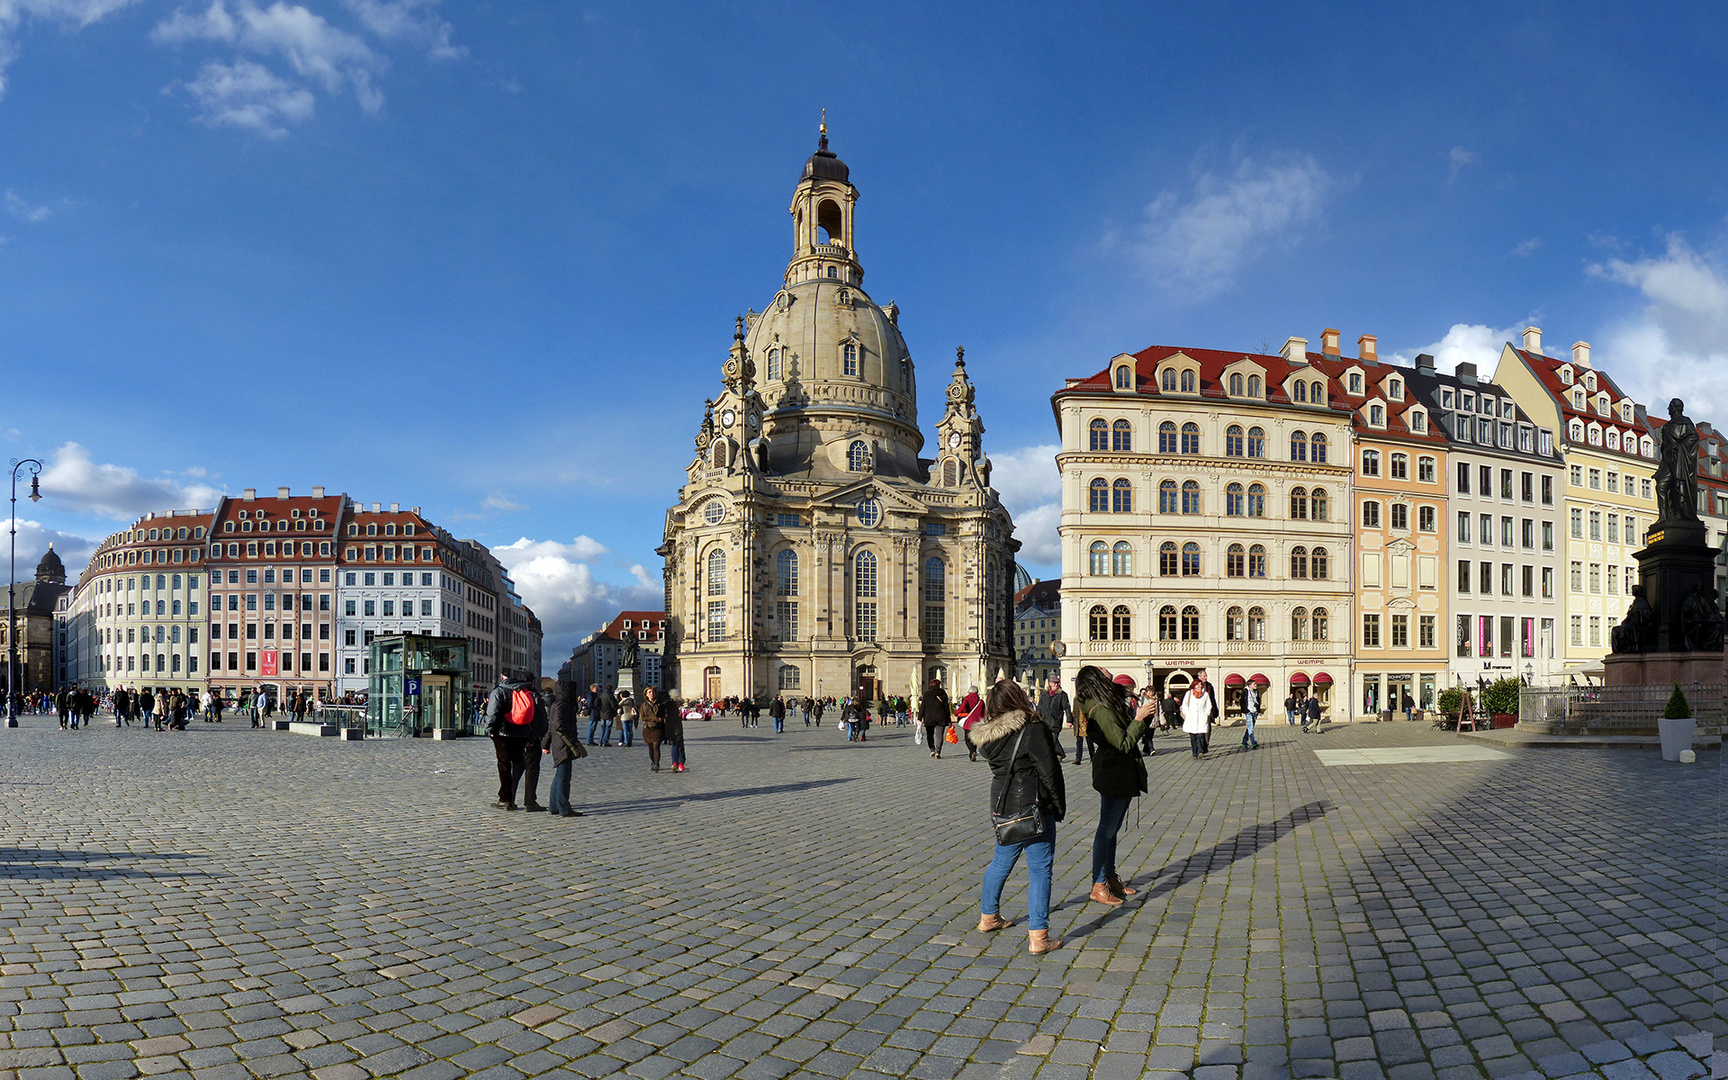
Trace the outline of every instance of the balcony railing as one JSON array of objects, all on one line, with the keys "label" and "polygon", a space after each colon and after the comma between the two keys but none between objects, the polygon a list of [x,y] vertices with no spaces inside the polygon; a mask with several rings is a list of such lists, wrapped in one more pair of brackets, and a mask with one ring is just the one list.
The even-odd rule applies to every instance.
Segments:
[{"label": "balcony railing", "polygon": [[1263,656],[1270,655],[1269,643],[1262,641],[1236,640],[1238,641],[1226,641],[1223,646],[1223,653],[1228,656],[1236,655]]},{"label": "balcony railing", "polygon": [[1092,655],[1111,655],[1132,654],[1136,651],[1132,641],[1089,641],[1084,644],[1086,653]]},{"label": "balcony railing", "polygon": [[1206,652],[1204,641],[1158,641],[1156,650],[1159,654],[1174,655],[1197,655]]}]

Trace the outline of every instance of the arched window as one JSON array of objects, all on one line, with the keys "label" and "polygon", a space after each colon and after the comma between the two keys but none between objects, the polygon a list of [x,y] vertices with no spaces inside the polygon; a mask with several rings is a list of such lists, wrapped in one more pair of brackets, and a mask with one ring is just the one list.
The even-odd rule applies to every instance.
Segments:
[{"label": "arched window", "polygon": [[1196,384],[1195,373],[1191,370],[1184,370],[1181,374],[1181,392],[1186,393],[1196,393]]},{"label": "arched window", "polygon": [[1581,421],[1574,419],[1568,422],[1568,436],[1571,441],[1576,442],[1582,441],[1583,437],[1583,426]]},{"label": "arched window", "polygon": [[1101,576],[1109,573],[1109,547],[1104,540],[1093,541],[1089,548],[1089,574],[1096,576]]},{"label": "arched window", "polygon": [[1325,401],[1322,382],[1315,381],[1310,384],[1310,399],[1312,403],[1319,404],[1323,404]]},{"label": "arched window", "polygon": [[1307,385],[1304,381],[1298,380],[1293,383],[1293,393],[1294,401],[1304,403],[1307,401]]},{"label": "arched window", "polygon": [[1265,517],[1265,511],[1266,489],[1260,483],[1254,483],[1249,486],[1247,500],[1247,517]]},{"label": "arched window", "polygon": [[1178,548],[1174,541],[1165,541],[1159,547],[1159,572],[1161,576],[1175,576],[1179,573]]},{"label": "arched window", "polygon": [[[728,460],[728,444],[724,438],[716,441],[713,447],[713,468],[726,468]],[[369,531],[374,527],[368,526]]]},{"label": "arched window", "polygon": [[1233,606],[1227,609],[1225,623],[1225,641],[1236,641],[1245,640],[1246,632],[1246,625],[1243,607]]},{"label": "arched window", "polygon": [[1090,610],[1088,616],[1088,639],[1092,641],[1103,641],[1108,640],[1109,622],[1107,610],[1101,605],[1095,605]]},{"label": "arched window", "polygon": [[1117,478],[1112,487],[1112,511],[1118,513],[1131,513],[1133,509],[1132,487],[1130,481],[1124,478]]},{"label": "arched window", "polygon": [[1112,426],[1111,449],[1116,452],[1132,452],[1132,431],[1130,423],[1125,419],[1117,419]]},{"label": "arched window", "polygon": [[1260,375],[1250,375],[1248,381],[1248,396],[1254,398],[1258,398],[1262,396],[1262,381]]},{"label": "arched window", "polygon": [[1121,365],[1116,368],[1115,383],[1117,389],[1133,389],[1133,369],[1127,365]]},{"label": "arched window", "polygon": [[1291,640],[1296,641],[1307,640],[1309,623],[1308,610],[1304,607],[1298,607],[1292,610],[1291,619]]},{"label": "arched window", "polygon": [[708,554],[706,566],[706,591],[709,596],[726,596],[726,552],[717,547]]},{"label": "arched window", "polygon": [[855,440],[848,446],[848,467],[850,471],[859,472],[865,471],[868,465],[868,450],[866,444],[863,440]]},{"label": "arched window", "polygon": [[1181,554],[1182,576],[1199,576],[1201,572],[1201,559],[1200,548],[1197,542],[1190,541],[1183,544]]},{"label": "arched window", "polygon": [[1325,489],[1316,487],[1311,493],[1310,498],[1311,520],[1320,521],[1329,521],[1329,499]]},{"label": "arched window", "polygon": [[928,604],[941,603],[945,601],[945,564],[941,558],[931,557],[924,561],[923,588],[923,601]]},{"label": "arched window", "polygon": [[1109,482],[1103,478],[1094,478],[1089,484],[1089,511],[1094,512],[1107,512],[1109,508]]},{"label": "arched window", "polygon": [[1225,516],[1242,516],[1244,512],[1244,488],[1240,483],[1232,482],[1226,486]]},{"label": "arched window", "polygon": [[1308,458],[1308,441],[1305,433],[1301,431],[1296,431],[1291,434],[1290,441],[1290,461],[1295,462],[1305,462]]},{"label": "arched window", "polygon": [[768,380],[779,380],[782,376],[781,349],[772,347],[768,352],[767,375]]},{"label": "arched window", "polygon": [[1131,641],[1131,616],[1128,608],[1124,605],[1118,605],[1113,608],[1111,615],[1111,632],[1112,640],[1121,641]]},{"label": "arched window", "polygon": [[1251,607],[1248,612],[1247,621],[1248,641],[1266,641],[1266,618],[1264,609],[1260,607]]},{"label": "arched window", "polygon": [[943,464],[943,485],[951,487],[956,486],[958,481],[958,471],[957,464],[954,460],[950,459]]},{"label": "arched window", "polygon": [[1174,514],[1179,512],[1178,493],[1178,483],[1172,479],[1162,480],[1159,486],[1159,514]]},{"label": "arched window", "polygon": [[1306,547],[1298,545],[1291,549],[1290,562],[1290,577],[1294,579],[1307,579],[1309,566],[1308,551]]},{"label": "arched window", "polygon": [[1293,520],[1307,520],[1309,507],[1308,494],[1306,488],[1298,486],[1292,489],[1290,496],[1289,517]]},{"label": "arched window", "polygon": [[1108,451],[1108,424],[1103,418],[1092,420],[1089,426],[1090,438],[1089,450],[1094,451]]},{"label": "arched window", "polygon": [[1248,577],[1253,578],[1259,578],[1263,579],[1267,577],[1267,556],[1265,546],[1258,544],[1250,545],[1248,556]]},{"label": "arched window", "polygon": [[775,592],[777,596],[787,597],[796,596],[798,591],[798,557],[794,550],[786,549],[779,552],[776,557],[776,579]]},{"label": "arched window", "polygon": [[1177,452],[1177,425],[1172,421],[1164,421],[1159,425],[1158,432],[1159,439],[1158,444],[1158,452],[1162,454],[1173,454]]},{"label": "arched window", "polygon": [[1160,641],[1176,641],[1178,634],[1178,621],[1176,608],[1171,605],[1166,605],[1160,608],[1158,618],[1158,636]]},{"label": "arched window", "polygon": [[843,347],[843,374],[855,377],[859,375],[858,351],[855,343],[846,343]]},{"label": "arched window", "polygon": [[1244,547],[1240,544],[1232,544],[1227,547],[1226,558],[1226,571],[1227,577],[1238,578],[1244,577],[1246,572],[1246,556]]},{"label": "arched window", "polygon": [[1606,434],[1606,444],[1609,449],[1618,451],[1620,448],[1620,434],[1618,428],[1608,428]]},{"label": "arched window", "polygon": [[1388,460],[1390,477],[1394,479],[1408,479],[1409,469],[1408,471],[1409,458],[1408,454],[1395,452],[1391,454]]},{"label": "arched window", "polygon": [[1184,641],[1200,641],[1200,615],[1198,607],[1193,605],[1183,607],[1181,614],[1180,633],[1180,639]]},{"label": "arched window", "polygon": [[1181,435],[1181,454],[1196,455],[1200,453],[1200,429],[1196,423],[1190,422],[1182,424]]},{"label": "arched window", "polygon": [[1243,377],[1239,374],[1232,374],[1229,378],[1229,394],[1232,396],[1242,396],[1244,388],[1244,382]]},{"label": "arched window", "polygon": [[1202,512],[1200,487],[1197,481],[1193,480],[1183,481],[1181,492],[1182,514],[1198,514]]},{"label": "arched window", "polygon": [[1263,429],[1257,426],[1249,429],[1247,436],[1247,458],[1266,458],[1265,433]]},{"label": "arched window", "polygon": [[1327,438],[1323,433],[1315,432],[1310,439],[1310,452],[1311,460],[1316,463],[1327,463]]},{"label": "arched window", "polygon": [[858,640],[873,641],[877,639],[877,559],[873,552],[863,549],[855,556],[854,581],[854,595],[855,633]]},{"label": "arched window", "polygon": [[1132,547],[1126,540],[1116,542],[1112,550],[1112,574],[1119,576],[1132,575]]},{"label": "arched window", "polygon": [[1385,425],[1385,408],[1377,403],[1369,406],[1369,422],[1371,426],[1380,427]]},{"label": "arched window", "polygon": [[1161,381],[1161,390],[1167,392],[1175,392],[1177,388],[1177,374],[1174,368],[1167,368],[1162,372]]},{"label": "arched window", "polygon": [[1245,455],[1245,448],[1243,428],[1239,425],[1231,425],[1226,429],[1225,438],[1225,456],[1241,457]]},{"label": "arched window", "polygon": [[1329,558],[1327,549],[1318,547],[1313,550],[1312,561],[1312,578],[1318,580],[1326,580],[1329,576]]},{"label": "arched window", "polygon": [[1316,641],[1323,641],[1328,640],[1329,632],[1329,621],[1327,608],[1315,608],[1312,617],[1312,639]]}]

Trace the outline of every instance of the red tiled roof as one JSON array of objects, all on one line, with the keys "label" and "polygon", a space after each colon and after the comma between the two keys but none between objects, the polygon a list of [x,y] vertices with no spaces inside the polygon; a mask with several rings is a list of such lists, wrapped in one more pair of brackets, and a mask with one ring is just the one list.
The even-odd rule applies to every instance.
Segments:
[{"label": "red tiled roof", "polygon": [[[1162,361],[1178,353],[1197,362],[1201,372],[1199,397],[1220,400],[1228,399],[1222,380],[1225,369],[1246,359],[1265,370],[1267,384],[1265,400],[1271,403],[1290,403],[1282,387],[1292,371],[1315,370],[1312,365],[1292,364],[1279,354],[1256,354],[1233,351],[1162,346],[1153,346],[1134,353],[1137,393],[1157,396],[1160,392],[1155,384],[1156,369]],[[1107,367],[1092,376],[1069,381],[1062,391],[1112,391],[1111,369]],[[1341,395],[1336,387],[1328,386],[1327,396],[1332,408],[1340,408],[1336,401]],[[1308,353],[1311,362],[1318,354]]]},{"label": "red tiled roof", "polygon": [[[1345,373],[1352,368],[1360,368],[1364,374],[1367,393],[1360,395],[1343,394],[1341,399],[1352,407],[1353,429],[1359,433],[1373,437],[1388,437],[1408,441],[1429,443],[1442,447],[1448,446],[1448,440],[1429,411],[1425,432],[1415,432],[1409,428],[1406,417],[1411,408],[1421,407],[1426,411],[1427,405],[1412,392],[1406,380],[1402,401],[1391,398],[1381,391],[1385,378],[1395,375],[1403,379],[1412,369],[1381,361],[1369,361],[1325,354],[1318,355],[1310,354],[1312,367],[1329,373],[1336,384],[1343,386]],[[1368,424],[1364,408],[1371,400],[1386,406],[1387,415],[1385,427],[1376,427]]]},{"label": "red tiled roof", "polygon": [[[1552,357],[1515,348],[1516,353],[1522,357],[1543,386],[1559,404],[1562,429],[1570,418],[1621,428],[1623,438],[1629,431],[1633,437],[1633,450],[1629,456],[1642,459],[1642,455],[1637,452],[1638,438],[1647,432],[1640,430],[1636,420],[1630,423],[1614,415],[1605,417],[1589,409],[1580,410],[1573,407],[1570,394],[1581,385],[1583,372],[1595,372],[1598,391],[1586,391],[1587,401],[1598,392],[1607,392],[1614,407],[1630,399],[1606,373],[1594,368],[1583,368],[1568,359]],[[1578,372],[1578,380],[1569,386],[1560,379],[1558,373],[1561,368],[1570,365]],[[1651,431],[1655,432],[1664,421],[1650,416]],[[1594,449],[1607,450],[1605,445]]]}]

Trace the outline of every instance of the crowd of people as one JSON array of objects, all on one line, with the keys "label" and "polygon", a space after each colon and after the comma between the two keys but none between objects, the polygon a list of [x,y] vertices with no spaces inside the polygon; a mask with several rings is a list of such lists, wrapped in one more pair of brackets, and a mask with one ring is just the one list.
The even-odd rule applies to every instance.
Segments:
[{"label": "crowd of people", "polygon": [[[56,714],[61,730],[88,728],[100,711],[109,714],[117,728],[137,726],[146,730],[167,731],[185,730],[194,718],[206,723],[222,723],[226,714],[246,713],[253,728],[261,727],[278,712],[278,702],[273,695],[248,689],[236,691],[207,690],[188,692],[185,688],[117,687],[110,690],[93,690],[82,685],[70,685],[52,692],[38,691],[19,695],[14,704],[20,713]],[[280,704],[280,712],[302,722],[319,704],[309,691],[291,691]]]}]

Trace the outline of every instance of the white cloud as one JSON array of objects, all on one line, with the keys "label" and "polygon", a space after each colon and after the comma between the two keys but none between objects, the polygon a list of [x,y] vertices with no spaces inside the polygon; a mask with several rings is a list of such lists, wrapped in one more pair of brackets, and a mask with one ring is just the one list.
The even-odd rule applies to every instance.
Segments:
[{"label": "white cloud", "polygon": [[545,639],[543,656],[547,670],[555,671],[579,640],[611,619],[620,609],[659,610],[663,602],[663,587],[640,566],[630,567],[633,583],[621,585],[597,580],[589,563],[607,552],[607,548],[591,538],[579,535],[570,543],[539,541],[524,537],[511,544],[491,547],[492,554],[509,569],[520,595],[542,622]]},{"label": "white cloud", "polygon": [[1026,447],[991,457],[991,481],[1014,520],[1016,538],[1022,542],[1022,548],[1017,557],[1020,562],[1059,574],[1061,559],[1057,530],[1060,520],[1061,481],[1054,459],[1061,446],[1050,444]]},{"label": "white cloud", "polygon": [[1461,146],[1454,146],[1449,152],[1448,156],[1449,170],[1449,182],[1455,182],[1463,169],[1479,162],[1480,155]]},{"label": "white cloud", "polygon": [[1541,237],[1531,237],[1517,244],[1512,250],[1512,254],[1522,257],[1527,257],[1531,255],[1541,247],[1543,242]]},{"label": "white cloud", "polygon": [[441,60],[458,59],[467,55],[467,49],[450,44],[453,27],[432,11],[440,0],[341,0],[368,30],[384,41],[403,41],[424,47],[430,57]]},{"label": "white cloud", "polygon": [[18,54],[17,38],[25,21],[55,22],[72,29],[81,29],[137,2],[137,0],[0,0],[0,96],[4,95],[7,85],[5,73]]},{"label": "white cloud", "polygon": [[1525,321],[1516,328],[1494,328],[1481,324],[1454,324],[1439,341],[1405,352],[1396,353],[1391,358],[1395,363],[1411,365],[1416,354],[1426,353],[1435,357],[1437,371],[1452,372],[1461,361],[1476,364],[1479,377],[1486,379],[1493,374],[1505,343],[1518,341],[1522,327],[1532,323]]},{"label": "white cloud", "polygon": [[38,562],[51,544],[65,566],[68,582],[74,584],[100,541],[49,528],[36,521],[19,518],[17,525],[17,565],[19,582],[32,579]]},{"label": "white cloud", "polygon": [[315,107],[312,92],[288,83],[253,61],[241,59],[231,66],[213,61],[205,63],[196,79],[184,86],[201,107],[200,121],[213,126],[226,126],[252,130],[273,139],[287,135],[286,123],[302,123],[313,115]]},{"label": "white cloud", "polygon": [[1675,395],[1690,402],[1689,415],[1719,424],[1728,418],[1706,414],[1728,399],[1728,274],[1719,261],[1693,250],[1680,235],[1669,235],[1663,255],[1628,261],[1618,258],[1587,267],[1592,277],[1638,289],[1649,303],[1638,316],[1608,326],[1598,354],[1627,392],[1661,412],[1657,407]]},{"label": "white cloud", "polygon": [[79,512],[116,520],[130,520],[147,511],[213,507],[222,494],[219,490],[204,484],[182,485],[168,478],[152,479],[142,477],[132,468],[93,462],[85,449],[78,444],[69,442],[56,450],[41,476],[40,485],[43,498],[51,504]]},{"label": "white cloud", "polygon": [[6,211],[19,220],[32,224],[40,223],[50,217],[53,211],[49,206],[31,204],[9,189],[5,192],[4,201]]},{"label": "white cloud", "polygon": [[483,500],[481,505],[485,509],[495,511],[521,511],[529,508],[524,505],[516,502],[501,493],[494,493]]},{"label": "white cloud", "polygon": [[1291,157],[1267,166],[1244,158],[1226,178],[1207,172],[1198,176],[1186,197],[1167,190],[1146,206],[1143,220],[1126,246],[1145,272],[1167,291],[1180,298],[1203,299],[1227,289],[1239,271],[1275,244],[1288,241],[1300,228],[1318,218],[1327,199],[1339,184],[1310,157]]}]

